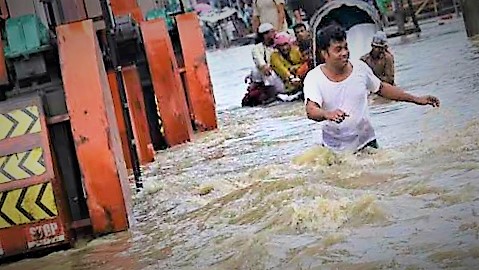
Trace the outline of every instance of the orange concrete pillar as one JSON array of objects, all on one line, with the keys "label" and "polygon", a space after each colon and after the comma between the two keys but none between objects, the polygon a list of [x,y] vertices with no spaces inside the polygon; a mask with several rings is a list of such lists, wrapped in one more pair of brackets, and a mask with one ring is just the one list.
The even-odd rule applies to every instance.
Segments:
[{"label": "orange concrete pillar", "polygon": [[121,142],[115,115],[112,97],[109,87],[101,53],[98,44],[92,20],[86,20],[57,27],[58,45],[66,102],[70,119],[77,156],[87,196],[87,203],[94,232],[100,234],[128,229],[128,219],[131,215],[131,197],[126,168],[121,149]]},{"label": "orange concrete pillar", "polygon": [[151,140],[145,106],[141,83],[137,69],[134,65],[123,69],[122,72],[124,83],[128,101],[134,134],[137,146],[138,154],[140,160],[140,164],[144,165],[154,161],[154,154],[155,154]]},{"label": "orange concrete pillar", "polygon": [[[136,67],[130,66],[122,70],[123,79],[132,122],[132,126],[141,165],[145,165],[153,161],[155,153],[153,147],[149,133],[149,129],[147,119],[140,79]],[[121,100],[114,70],[113,71],[108,72],[108,79],[114,105],[116,118],[119,130],[124,158],[128,169],[132,169],[132,162],[128,144],[128,139],[124,120]]]},{"label": "orange concrete pillar", "polygon": [[144,20],[142,12],[136,1],[137,0],[110,0],[111,7],[112,11],[115,16],[121,16],[131,14],[134,19],[138,22],[140,22]]},{"label": "orange concrete pillar", "polygon": [[126,130],[126,127],[123,114],[121,98],[120,97],[118,85],[116,80],[116,76],[114,71],[110,71],[108,74],[108,79],[113,101],[114,108],[120,136],[122,147],[123,154],[126,165],[128,169],[132,169],[132,161],[128,143],[128,138]]},{"label": "orange concrete pillar", "polygon": [[142,33],[150,72],[155,94],[158,100],[158,105],[164,128],[166,140],[168,145],[172,146],[190,141],[193,133],[186,99],[172,45],[167,29],[166,23],[163,19],[142,22],[140,26]]},{"label": "orange concrete pillar", "polygon": [[188,95],[190,100],[191,110],[194,120],[198,130],[203,131],[212,130],[217,128],[217,122],[214,95],[206,58],[206,52],[203,34],[199,22],[197,15],[194,13],[187,13],[176,16],[176,19],[181,43],[185,66],[186,78],[188,86]]}]

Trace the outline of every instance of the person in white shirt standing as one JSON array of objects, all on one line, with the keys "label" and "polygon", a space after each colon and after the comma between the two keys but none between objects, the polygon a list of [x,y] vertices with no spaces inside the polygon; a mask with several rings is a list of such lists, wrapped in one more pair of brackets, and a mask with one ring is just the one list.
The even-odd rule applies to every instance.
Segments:
[{"label": "person in white shirt standing", "polygon": [[308,73],[304,82],[304,89],[307,117],[312,120],[319,122],[325,121],[322,131],[323,146],[337,152],[344,151],[357,152],[367,147],[378,148],[375,132],[370,121],[368,102],[368,94],[375,93],[388,99],[413,103],[419,105],[430,105],[437,108],[440,104],[439,99],[433,96],[415,96],[407,93],[397,87],[381,81],[374,74],[368,65],[361,61],[350,61],[346,33],[339,25],[329,25],[318,32],[316,42],[317,54],[324,59],[325,63],[318,66]]}]

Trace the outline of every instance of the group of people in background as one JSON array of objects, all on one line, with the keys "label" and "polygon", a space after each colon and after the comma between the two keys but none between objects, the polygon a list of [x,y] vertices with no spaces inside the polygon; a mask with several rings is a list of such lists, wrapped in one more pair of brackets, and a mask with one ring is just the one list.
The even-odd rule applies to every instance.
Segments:
[{"label": "group of people in background", "polygon": [[[306,114],[309,119],[325,123],[322,127],[322,146],[335,151],[351,151],[355,153],[367,148],[379,148],[375,132],[370,120],[368,101],[368,96],[373,93],[387,99],[437,107],[441,105],[439,99],[434,96],[417,96],[409,94],[395,85],[394,72],[394,58],[387,45],[387,35],[380,30],[372,37],[371,50],[359,59],[350,59],[346,30],[337,23],[330,23],[315,34],[315,52],[312,47],[312,36],[306,24],[299,20],[293,25],[294,37],[288,33],[287,22],[284,9],[284,0],[256,0],[253,10],[253,26],[257,33],[259,42],[252,48],[252,55],[255,66],[248,78],[250,82],[247,93],[243,99],[242,106],[264,105],[276,100],[289,101],[300,99],[305,101]],[[311,63],[316,55],[319,65],[315,66]]]},{"label": "group of people in background", "polygon": [[[307,23],[303,22],[303,13],[299,4],[293,1],[289,1],[289,6],[294,12],[292,31],[288,28],[289,24],[286,16],[284,0],[253,0],[252,25],[257,34],[257,43],[252,50],[252,55],[255,66],[246,81],[249,85],[246,93],[242,101],[242,106],[252,106],[265,105],[277,101],[291,101],[303,99],[303,83],[307,73],[313,68],[313,62],[314,54],[312,46],[312,34]],[[386,34],[380,31],[374,37],[371,44],[372,50],[361,58],[373,71],[375,75],[383,81],[394,85],[394,58],[388,47]],[[329,0],[320,0],[322,5]]]},{"label": "group of people in background", "polygon": [[262,23],[258,28],[258,39],[259,43],[254,46],[252,50],[252,55],[255,66],[250,74],[247,78],[249,82],[248,90],[242,102],[242,106],[254,106],[267,104],[277,100],[286,101],[292,101],[302,98],[302,83],[311,66],[312,58],[311,47],[312,45],[311,36],[305,24],[301,23],[294,26],[295,35],[294,37],[285,31],[279,33],[271,23]]}]

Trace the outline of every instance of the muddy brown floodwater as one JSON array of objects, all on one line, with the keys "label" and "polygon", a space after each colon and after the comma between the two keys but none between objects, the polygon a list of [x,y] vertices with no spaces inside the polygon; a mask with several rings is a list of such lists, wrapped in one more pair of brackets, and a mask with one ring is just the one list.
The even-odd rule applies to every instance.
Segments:
[{"label": "muddy brown floodwater", "polygon": [[241,83],[251,63],[249,46],[211,53],[209,58],[217,102],[220,127],[218,131],[198,135],[194,142],[158,153],[155,163],[145,168],[145,190],[135,197],[134,217],[136,222],[130,231],[98,239],[77,248],[2,266],[2,269],[319,269],[477,269],[479,262],[479,47],[466,38],[462,20],[454,19],[441,26],[434,20],[423,24],[423,33],[418,37],[391,40],[391,46],[395,54],[398,84],[416,95],[432,93],[442,100],[442,108],[419,107],[410,104],[372,101],[372,120],[377,132],[381,149],[357,155],[334,155],[319,147],[319,124],[307,120],[301,103],[281,104],[264,108],[239,108],[245,86]]}]

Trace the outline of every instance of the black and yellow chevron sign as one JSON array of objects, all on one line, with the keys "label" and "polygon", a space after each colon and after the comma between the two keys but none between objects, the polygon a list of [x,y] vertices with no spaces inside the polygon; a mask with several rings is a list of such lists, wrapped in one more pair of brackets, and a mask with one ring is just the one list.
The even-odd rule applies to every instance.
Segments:
[{"label": "black and yellow chevron sign", "polygon": [[17,225],[25,224],[52,218],[58,215],[58,213],[52,188],[51,182],[49,182],[9,191],[0,192],[0,229],[6,228]]},{"label": "black and yellow chevron sign", "polygon": [[16,153],[11,155],[0,157],[0,184],[12,181],[17,180],[25,179],[34,176],[40,176],[46,172],[46,168],[44,163],[43,150],[42,148],[38,147],[25,152],[20,153]]},{"label": "black and yellow chevron sign", "polygon": [[[160,128],[160,132],[164,137],[165,135],[164,126],[162,120],[161,115],[159,111],[160,110],[157,110],[158,122]],[[159,107],[159,103],[157,98],[156,97],[155,95],[155,102],[157,106],[158,107]]]},{"label": "black and yellow chevron sign", "polygon": [[27,134],[36,133],[41,132],[41,127],[39,115],[39,111],[37,106],[30,106],[22,109],[14,110],[7,113],[0,114],[0,140],[11,138]]}]

